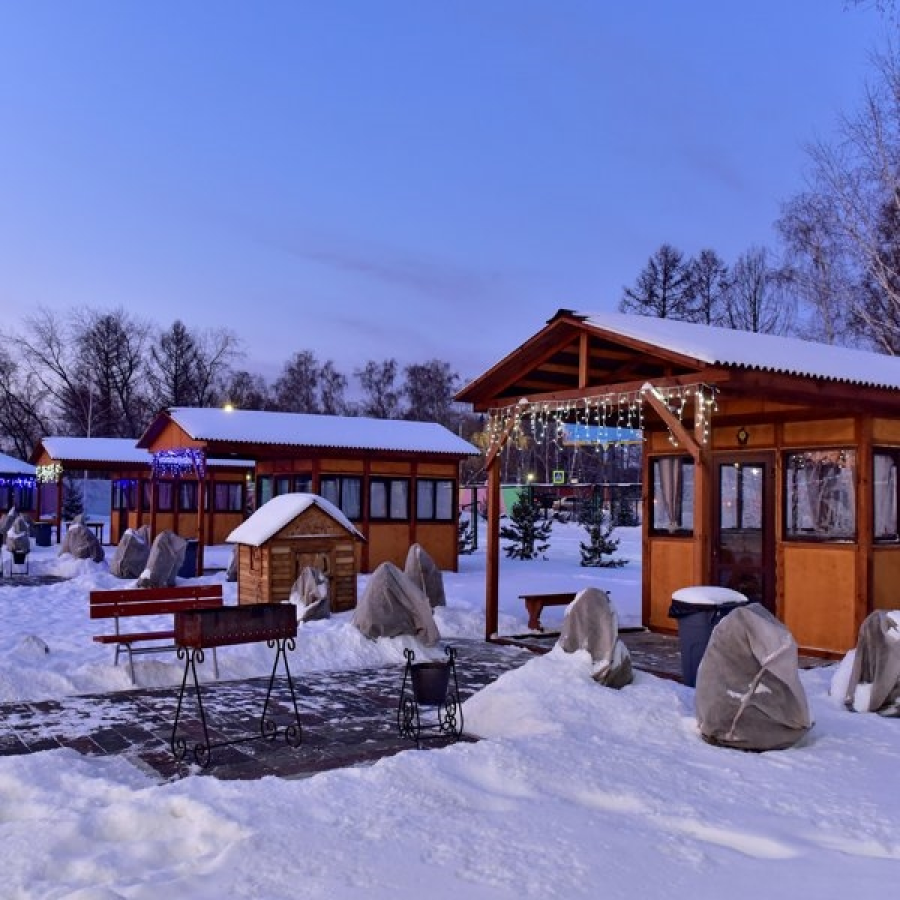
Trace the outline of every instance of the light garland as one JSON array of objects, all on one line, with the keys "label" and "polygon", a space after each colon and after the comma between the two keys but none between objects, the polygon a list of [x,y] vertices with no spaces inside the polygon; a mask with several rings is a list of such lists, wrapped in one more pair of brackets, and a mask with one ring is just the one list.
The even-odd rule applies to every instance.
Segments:
[{"label": "light garland", "polygon": [[167,478],[177,478],[188,476],[204,477],[206,466],[206,458],[203,450],[194,448],[176,448],[155,452],[152,457],[152,467],[154,479]]},{"label": "light garland", "polygon": [[27,487],[34,488],[36,479],[32,476],[15,476],[7,478],[7,477],[0,476],[0,486]]},{"label": "light garland", "polygon": [[[613,443],[628,441],[631,432],[644,430],[644,389],[627,392],[613,392],[568,400],[528,402],[526,398],[513,405],[489,410],[486,429],[491,447],[500,442],[504,434],[509,434],[511,444],[518,444],[522,439],[543,443],[550,441],[564,443],[565,432],[564,425],[568,423],[584,426],[598,426],[596,448]],[[709,444],[712,413],[717,409],[714,389],[704,384],[653,388],[654,394],[680,422],[684,420],[689,402],[693,400],[695,431],[699,430],[701,444]],[[677,440],[670,430],[669,439],[677,447]],[[579,442],[583,447],[590,444]]]},{"label": "light garland", "polygon": [[63,475],[64,469],[61,463],[57,462],[36,466],[35,475],[38,482],[45,483],[50,483],[58,481]]}]

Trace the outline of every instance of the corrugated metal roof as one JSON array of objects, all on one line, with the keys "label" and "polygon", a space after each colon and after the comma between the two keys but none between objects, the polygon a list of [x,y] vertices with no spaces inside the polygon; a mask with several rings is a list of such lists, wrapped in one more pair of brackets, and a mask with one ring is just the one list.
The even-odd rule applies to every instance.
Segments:
[{"label": "corrugated metal roof", "polygon": [[399,420],[387,420],[357,417],[210,408],[172,408],[169,413],[173,421],[195,440],[276,445],[463,455],[478,455],[478,449],[440,424]]},{"label": "corrugated metal roof", "polygon": [[614,313],[580,313],[586,324],[637,340],[713,365],[719,365],[824,379],[882,388],[900,389],[900,357],[786,337],[748,332],[669,319]]},{"label": "corrugated metal roof", "polygon": [[135,439],[117,438],[75,437],[45,437],[42,442],[44,448],[53,460],[60,462],[73,461],[128,463],[151,465],[151,455],[148,451],[135,447]]},{"label": "corrugated metal roof", "polygon": [[22,475],[35,476],[35,466],[4,453],[0,453],[0,474],[7,475]]}]

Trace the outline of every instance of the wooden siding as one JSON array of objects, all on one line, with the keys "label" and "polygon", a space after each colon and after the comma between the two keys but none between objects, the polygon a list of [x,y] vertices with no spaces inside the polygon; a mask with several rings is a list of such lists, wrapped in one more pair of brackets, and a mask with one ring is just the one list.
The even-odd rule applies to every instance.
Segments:
[{"label": "wooden siding", "polygon": [[857,556],[855,544],[833,544],[801,545],[789,543],[783,547],[783,572],[782,576],[783,620],[800,646],[807,649],[843,653],[855,646],[859,623],[855,621],[853,600],[855,596]]},{"label": "wooden siding", "polygon": [[649,577],[650,602],[649,607],[649,622],[644,622],[650,627],[660,630],[671,631],[677,628],[677,624],[668,614],[674,591],[696,583],[693,574],[695,555],[695,543],[689,539],[676,539],[660,537],[652,537],[648,539],[649,551],[649,558],[644,561]]},{"label": "wooden siding", "polygon": [[873,553],[872,562],[872,591],[873,609],[895,610],[900,608],[900,546],[877,546]]}]

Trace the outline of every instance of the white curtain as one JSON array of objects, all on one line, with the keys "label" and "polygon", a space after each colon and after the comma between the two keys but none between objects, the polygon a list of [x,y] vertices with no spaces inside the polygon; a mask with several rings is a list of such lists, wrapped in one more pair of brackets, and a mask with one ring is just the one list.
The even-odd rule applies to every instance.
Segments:
[{"label": "white curtain", "polygon": [[681,523],[682,489],[682,460],[677,457],[667,457],[658,459],[657,464],[659,476],[659,491],[658,498],[661,504],[661,518],[660,525],[673,531],[680,527]]},{"label": "white curtain", "polygon": [[875,539],[884,538],[895,538],[897,534],[897,472],[894,460],[890,455],[875,453],[874,458],[874,517]]}]

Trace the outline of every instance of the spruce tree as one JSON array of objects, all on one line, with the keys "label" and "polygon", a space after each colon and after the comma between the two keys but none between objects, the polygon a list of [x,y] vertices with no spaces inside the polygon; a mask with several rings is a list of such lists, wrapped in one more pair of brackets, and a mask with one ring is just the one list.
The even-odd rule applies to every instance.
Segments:
[{"label": "spruce tree", "polygon": [[510,511],[508,522],[500,528],[500,537],[511,542],[503,547],[507,557],[528,560],[536,558],[544,553],[548,549],[552,526],[551,521],[543,518],[540,509],[532,502],[529,492],[523,492]]},{"label": "spruce tree", "polygon": [[581,520],[588,534],[588,543],[580,543],[581,559],[581,566],[588,567],[607,567],[616,568],[626,565],[628,560],[612,556],[617,550],[620,542],[618,538],[613,538],[614,525],[611,515],[606,515],[599,509],[589,509]]}]

